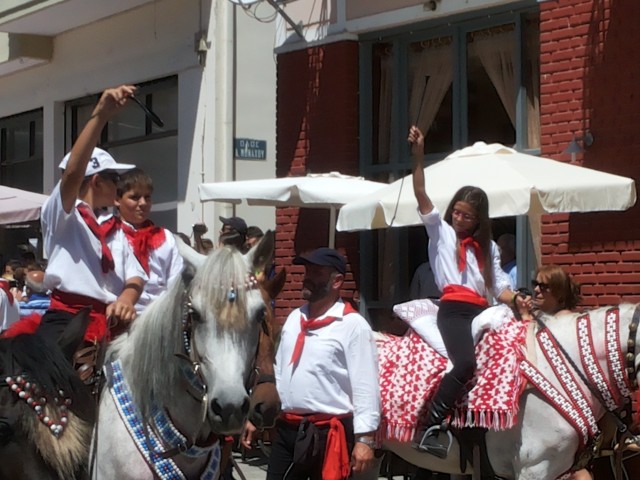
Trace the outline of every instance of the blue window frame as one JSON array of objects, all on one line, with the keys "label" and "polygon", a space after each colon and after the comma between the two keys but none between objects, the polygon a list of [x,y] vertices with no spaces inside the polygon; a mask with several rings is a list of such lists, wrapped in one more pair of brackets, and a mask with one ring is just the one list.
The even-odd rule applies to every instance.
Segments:
[{"label": "blue window frame", "polygon": [[[499,142],[533,154],[539,153],[539,19],[537,8],[514,12],[484,11],[481,17],[451,17],[437,23],[415,25],[399,30],[375,33],[362,38],[360,53],[360,128],[361,174],[370,179],[391,182],[411,172],[411,158],[406,139],[408,127],[417,120],[426,137],[425,164],[430,164],[440,160],[453,151],[481,140],[487,143]],[[387,313],[391,305],[408,299],[410,282],[415,269],[426,260],[426,235],[422,227],[415,227],[361,233],[361,255],[368,260],[361,262],[361,297],[374,323],[379,310]],[[517,234],[519,270],[523,283],[535,266],[526,217],[512,217],[494,221],[494,237],[507,232]]]}]

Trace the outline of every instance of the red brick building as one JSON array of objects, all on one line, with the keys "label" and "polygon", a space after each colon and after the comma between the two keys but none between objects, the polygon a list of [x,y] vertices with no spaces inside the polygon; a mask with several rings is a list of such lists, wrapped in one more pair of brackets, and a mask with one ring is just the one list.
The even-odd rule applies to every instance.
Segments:
[{"label": "red brick building", "polygon": [[[320,18],[318,22],[308,21],[304,29],[306,42],[287,30],[288,40],[277,49],[277,177],[335,170],[387,182],[406,174],[411,163],[404,138],[415,112],[420,74],[430,76],[424,128],[428,144],[427,161],[437,161],[454,150],[480,140],[515,145],[516,149],[567,162],[572,156],[562,153],[575,137],[584,150],[576,159],[584,166],[638,179],[640,175],[640,138],[635,132],[640,126],[640,28],[640,3],[635,1],[565,0],[553,1],[395,2],[393,11],[383,2],[330,2],[329,12],[316,12],[303,0],[286,5],[291,18]],[[585,307],[640,300],[640,206],[624,212],[543,215],[540,257],[532,259],[525,219],[498,219],[493,232],[516,232],[520,251],[529,251],[529,260],[520,277],[524,284],[537,263],[556,263],[566,267],[581,284]],[[426,258],[424,230],[419,227],[362,233],[339,233],[335,245],[348,256],[350,268],[344,296],[358,296],[371,318],[394,303],[406,299],[413,269]],[[294,254],[325,244],[328,231],[329,212],[282,207],[277,214],[277,264],[290,269],[289,281],[277,304],[280,319],[300,302],[302,268],[290,266]],[[581,140],[588,131],[594,138],[592,146]],[[504,59],[498,68],[490,63],[497,57]],[[498,80],[496,74],[513,76]]]},{"label": "red brick building", "polygon": [[[637,180],[640,176],[640,138],[635,134],[640,124],[640,52],[637,47],[640,43],[640,32],[636,25],[640,17],[640,3],[632,1],[559,1],[540,4],[540,52],[541,144],[543,156],[564,160],[562,145],[572,138],[572,132],[590,130],[596,139],[583,156],[583,166],[631,177]],[[640,302],[640,207],[636,205],[627,212],[544,216],[542,245],[542,263],[555,263],[565,266],[582,285],[583,303],[587,305],[603,305],[625,301]]]}]

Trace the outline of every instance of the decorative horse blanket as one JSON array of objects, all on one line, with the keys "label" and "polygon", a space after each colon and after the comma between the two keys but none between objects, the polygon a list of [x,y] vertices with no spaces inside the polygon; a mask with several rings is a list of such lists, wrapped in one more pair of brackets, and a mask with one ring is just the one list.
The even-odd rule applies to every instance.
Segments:
[{"label": "decorative horse blanket", "polygon": [[[486,332],[476,346],[477,372],[471,383],[472,387],[457,405],[452,416],[452,424],[457,427],[482,427],[497,430],[512,428],[516,422],[518,410],[518,399],[527,381],[520,375],[519,365],[525,357],[524,347],[526,339],[527,323],[518,321],[499,306],[488,310],[481,320],[494,328]],[[378,349],[382,406],[382,434],[384,438],[406,442],[413,438],[417,425],[425,419],[429,402],[447,368],[448,360],[411,328],[403,337],[383,336],[378,340]],[[437,312],[437,307],[427,300],[420,300],[396,306],[393,310],[410,325],[426,336],[425,330],[434,330],[424,325],[436,320],[430,317]],[[474,327],[478,332],[483,328]],[[437,340],[430,340],[437,345]]]},{"label": "decorative horse blanket", "polygon": [[[186,480],[185,476],[173,460],[163,456],[163,452],[179,445],[185,445],[188,441],[174,426],[166,413],[162,409],[156,408],[151,423],[146,422],[134,402],[127,382],[122,372],[120,361],[116,361],[106,365],[104,369],[109,389],[122,420],[141,454],[145,459],[153,473],[155,478],[162,480]],[[220,444],[217,440],[213,445],[207,448],[202,448],[195,446],[182,450],[181,454],[190,457],[201,457],[207,455],[209,459],[205,468],[199,478],[201,480],[214,480],[218,478],[221,456],[221,449]]]}]

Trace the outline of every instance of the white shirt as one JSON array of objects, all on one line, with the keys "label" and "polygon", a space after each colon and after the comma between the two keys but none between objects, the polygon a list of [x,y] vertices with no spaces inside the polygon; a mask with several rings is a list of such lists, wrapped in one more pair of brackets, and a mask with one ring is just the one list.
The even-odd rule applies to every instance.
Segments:
[{"label": "white shirt", "polygon": [[446,285],[461,285],[476,291],[480,296],[485,297],[492,295],[497,298],[504,291],[510,288],[510,279],[501,268],[499,248],[495,242],[491,240],[491,265],[486,265],[485,268],[492,268],[495,286],[495,291],[488,291],[478,264],[473,247],[467,244],[466,267],[461,272],[458,267],[457,252],[457,237],[453,227],[443,220],[438,209],[434,206],[433,210],[425,215],[418,213],[426,229],[429,239],[428,252],[429,262],[433,271],[436,283],[441,292]]},{"label": "white shirt", "polygon": [[307,305],[293,311],[285,322],[276,356],[275,367],[276,386],[281,399],[283,411],[300,414],[323,413],[338,415],[353,412],[354,433],[364,433],[376,430],[379,426],[381,409],[376,345],[369,324],[359,313],[351,313],[343,316],[344,303],[338,300],[320,319],[330,316],[339,317],[336,321],[322,328],[308,331],[300,359],[296,368],[290,363],[300,328],[301,315],[307,319]]},{"label": "white shirt", "polygon": [[[166,290],[171,282],[181,274],[184,265],[183,260],[178,251],[174,235],[168,229],[164,229],[165,239],[164,243],[157,248],[149,251],[149,271],[148,275],[149,279],[145,285],[144,290],[135,307],[138,313],[139,313],[155,299]],[[123,220],[130,228],[136,229],[134,226]]]},{"label": "white shirt", "polygon": [[3,331],[10,327],[13,323],[20,319],[19,303],[15,298],[12,306],[7,295],[4,290],[0,289],[0,331]]},{"label": "white shirt", "polygon": [[[124,289],[126,280],[137,276],[146,281],[148,278],[131,250],[122,230],[118,229],[107,238],[107,243],[113,256],[115,269],[103,274],[101,264],[102,250],[100,241],[91,231],[75,207],[67,214],[63,208],[59,181],[41,210],[44,250],[49,259],[44,280],[45,287],[52,291],[56,289],[66,292],[87,296],[107,304],[113,303]],[[77,200],[76,205],[84,202]]]}]

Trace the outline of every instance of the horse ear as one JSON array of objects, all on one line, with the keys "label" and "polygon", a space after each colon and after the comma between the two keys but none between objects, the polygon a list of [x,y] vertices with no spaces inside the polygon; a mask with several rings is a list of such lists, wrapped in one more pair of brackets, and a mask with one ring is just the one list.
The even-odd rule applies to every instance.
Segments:
[{"label": "horse ear", "polygon": [[272,230],[268,230],[260,240],[245,256],[248,262],[248,264],[252,266],[252,271],[262,271],[267,272],[272,265],[275,246],[275,235]]},{"label": "horse ear", "polygon": [[271,300],[275,299],[282,289],[285,283],[286,279],[286,269],[282,268],[272,279],[262,281],[262,286],[269,296]]},{"label": "horse ear", "polygon": [[178,236],[174,235],[176,242],[177,247],[180,254],[185,262],[196,270],[198,270],[204,263],[207,257],[199,253],[195,250],[189,246]]},{"label": "horse ear", "polygon": [[65,356],[67,358],[71,361],[75,352],[77,351],[83,340],[86,329],[89,323],[91,307],[85,307],[76,314],[65,328],[58,339],[58,344]]}]

